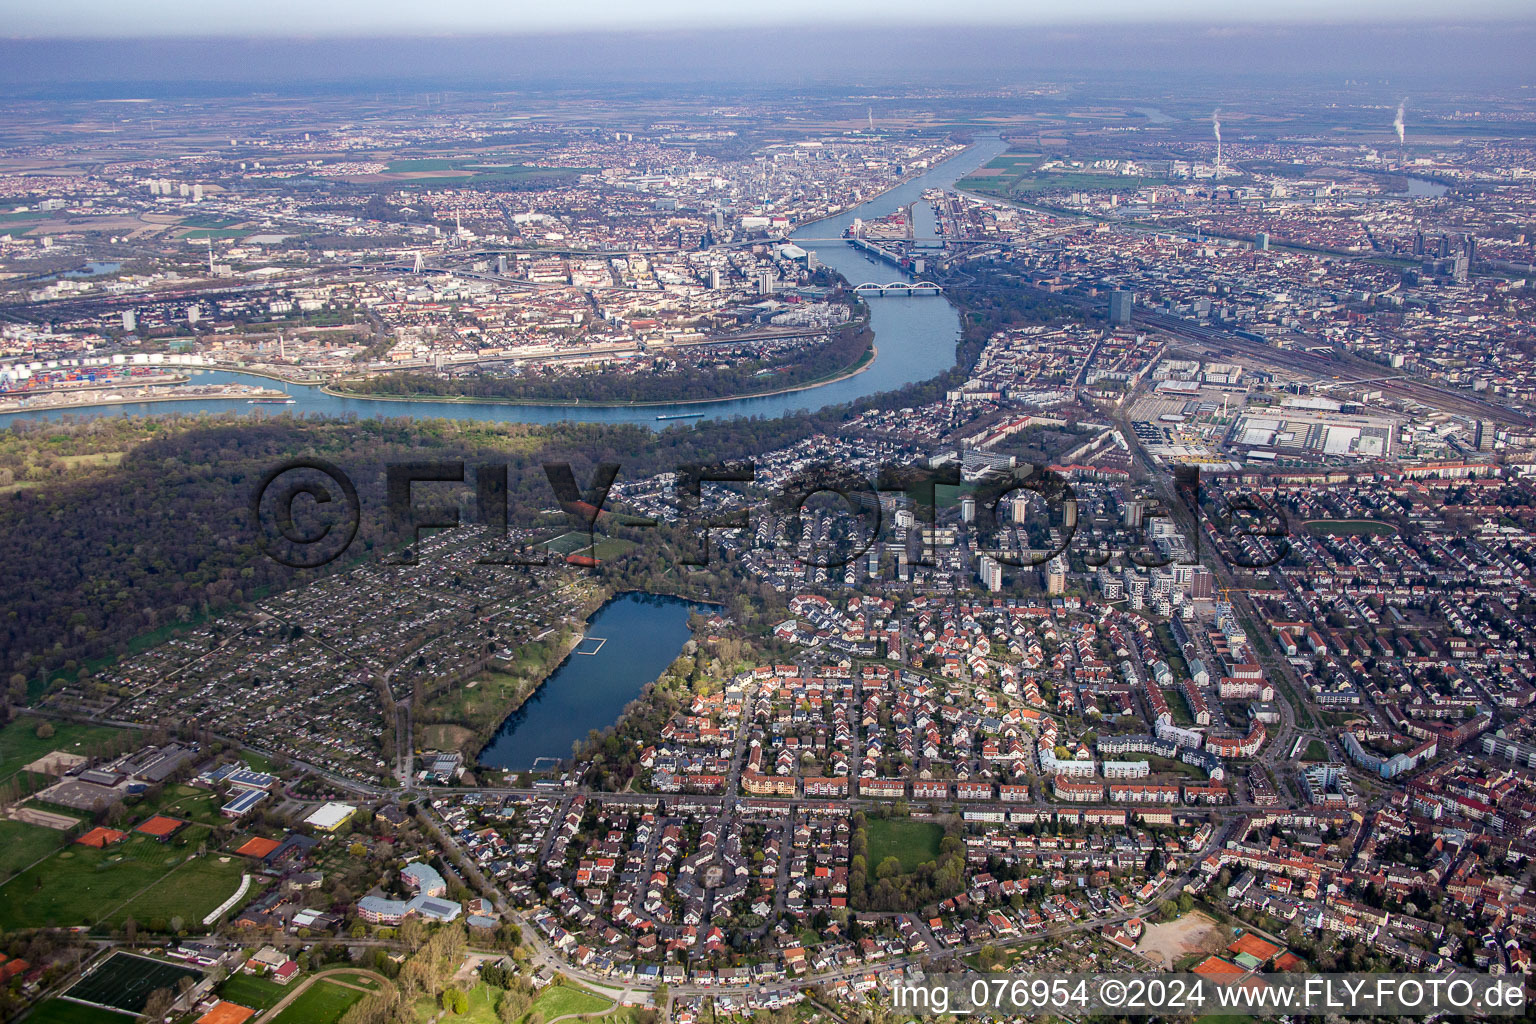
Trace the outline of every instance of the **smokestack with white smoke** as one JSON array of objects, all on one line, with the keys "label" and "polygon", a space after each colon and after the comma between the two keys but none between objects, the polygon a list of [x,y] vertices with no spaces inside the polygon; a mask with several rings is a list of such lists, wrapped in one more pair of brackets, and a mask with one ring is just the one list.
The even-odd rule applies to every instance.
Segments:
[{"label": "smokestack with white smoke", "polygon": [[1405,130],[1405,114],[1406,98],[1398,106],[1393,124],[1400,147],[1404,144]]},{"label": "smokestack with white smoke", "polygon": [[1213,111],[1212,118],[1213,131],[1216,143],[1215,177],[1219,180],[1221,169],[1221,147],[1222,139],[1221,132],[1220,109],[1218,108]]}]

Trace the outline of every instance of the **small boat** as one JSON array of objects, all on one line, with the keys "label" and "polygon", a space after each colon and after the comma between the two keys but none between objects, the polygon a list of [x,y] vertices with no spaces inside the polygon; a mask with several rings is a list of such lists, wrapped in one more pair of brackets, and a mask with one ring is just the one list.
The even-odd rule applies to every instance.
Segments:
[{"label": "small boat", "polygon": [[680,420],[687,419],[702,418],[705,414],[701,412],[696,413],[668,414],[659,415],[655,418],[659,421],[670,420]]},{"label": "small boat", "polygon": [[296,404],[296,400],[292,398],[261,397],[248,400],[248,404],[259,405],[287,405]]}]

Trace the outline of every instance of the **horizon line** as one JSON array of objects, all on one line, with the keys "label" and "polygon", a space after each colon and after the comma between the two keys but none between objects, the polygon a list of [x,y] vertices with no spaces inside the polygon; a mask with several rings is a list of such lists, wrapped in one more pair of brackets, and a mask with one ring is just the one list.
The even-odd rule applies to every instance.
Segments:
[{"label": "horizon line", "polygon": [[1518,10],[1468,11],[1449,18],[1444,11],[1399,11],[1388,18],[1342,13],[1329,17],[1246,17],[1229,15],[1218,20],[1188,12],[1148,17],[1144,11],[1131,21],[1108,11],[1058,16],[1052,12],[990,19],[960,15],[944,17],[892,12],[875,25],[852,14],[827,20],[782,21],[749,17],[706,23],[651,21],[570,26],[542,25],[472,27],[402,24],[363,29],[341,27],[297,32],[286,26],[270,31],[260,28],[224,31],[192,27],[186,32],[162,25],[150,30],[103,31],[84,34],[10,32],[0,36],[5,44],[78,43],[131,40],[166,42],[272,42],[313,43],[337,41],[477,41],[600,36],[663,38],[667,36],[725,34],[748,30],[778,35],[800,31],[855,28],[867,33],[916,29],[936,30],[953,34],[978,31],[1012,31],[1040,28],[1056,30],[1090,29],[1193,28],[1196,36],[1218,36],[1302,29],[1371,29],[1387,32],[1440,27],[1478,29],[1500,26],[1536,27],[1536,7]]}]

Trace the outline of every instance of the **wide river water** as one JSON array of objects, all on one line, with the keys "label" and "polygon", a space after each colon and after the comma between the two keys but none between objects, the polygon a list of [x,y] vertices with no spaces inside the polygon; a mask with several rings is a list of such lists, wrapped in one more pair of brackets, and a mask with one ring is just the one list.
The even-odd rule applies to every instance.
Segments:
[{"label": "wide river water", "polygon": [[[108,415],[135,416],[203,411],[272,414],[322,414],[328,416],[444,418],[543,423],[560,421],[635,423],[656,427],[658,415],[703,413],[706,418],[745,416],[771,417],[845,403],[935,377],[954,366],[960,321],[953,307],[941,296],[870,298],[870,323],[878,353],[861,373],[823,385],[777,395],[681,405],[613,407],[353,399],[327,395],[318,386],[285,385],[294,405],[251,405],[244,399],[178,400],[0,414],[0,427],[19,419],[51,419]],[[962,152],[889,191],[842,214],[800,227],[790,237],[854,285],[869,281],[880,283],[910,279],[895,266],[872,259],[841,239],[853,220],[883,217],[920,199],[924,189],[950,186],[1006,149],[1000,137],[984,137]],[[232,383],[279,385],[264,378],[231,371],[194,372],[193,384]]]},{"label": "wide river water", "polygon": [[673,597],[634,592],[612,598],[588,620],[585,638],[518,710],[513,711],[477,758],[481,765],[522,771],[533,768],[540,759],[570,759],[573,741],[584,740],[592,729],[605,729],[617,721],[624,707],[638,696],[645,685],[657,679],[690,639],[688,618],[694,611],[708,611],[711,607]]}]

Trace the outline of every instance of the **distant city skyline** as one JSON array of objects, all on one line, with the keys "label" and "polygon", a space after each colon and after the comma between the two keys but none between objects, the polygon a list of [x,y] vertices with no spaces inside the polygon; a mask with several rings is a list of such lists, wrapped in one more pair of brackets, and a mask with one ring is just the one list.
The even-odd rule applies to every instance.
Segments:
[{"label": "distant city skyline", "polygon": [[1168,0],[1150,5],[1132,0],[1085,0],[1067,7],[1038,0],[958,0],[940,7],[917,0],[785,0],[773,5],[723,5],[713,0],[658,0],[642,4],[597,0],[581,5],[524,4],[492,5],[473,0],[443,0],[430,4],[344,0],[321,4],[289,0],[275,0],[259,5],[219,5],[177,0],[147,6],[97,0],[23,1],[8,5],[6,29],[10,38],[257,37],[373,36],[412,33],[520,33],[728,28],[852,22],[885,25],[1058,25],[1137,22],[1206,25],[1250,25],[1258,23],[1400,23],[1453,17],[1471,21],[1532,19],[1531,6],[1522,0],[1471,0],[1452,9],[1430,0],[1307,0],[1239,6],[1212,0]]}]

